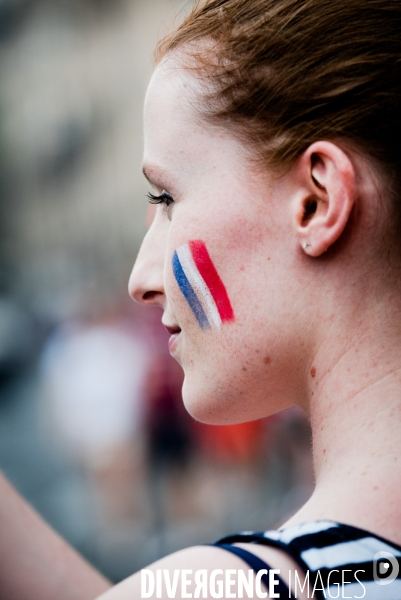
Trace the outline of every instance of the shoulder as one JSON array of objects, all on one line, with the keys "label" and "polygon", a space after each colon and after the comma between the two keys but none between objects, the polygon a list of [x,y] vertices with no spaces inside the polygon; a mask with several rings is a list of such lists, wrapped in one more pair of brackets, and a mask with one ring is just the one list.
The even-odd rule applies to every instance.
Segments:
[{"label": "shoulder", "polygon": [[[182,593],[183,579],[188,597],[195,597],[210,598],[219,596],[210,595],[211,587],[226,586],[227,578],[233,582],[232,593],[236,591],[238,571],[243,571],[248,581],[250,576],[254,582],[255,576],[253,572],[249,575],[250,567],[237,556],[218,546],[195,546],[172,554],[154,563],[148,567],[128,578],[100,596],[97,600],[132,600],[132,598],[162,598],[162,600],[173,597],[177,598],[186,597]],[[275,548],[253,544],[239,544],[237,546],[245,549],[258,557],[272,568],[280,571],[279,575],[287,584],[289,571],[296,569],[301,573],[299,566],[282,550]],[[158,578],[161,583],[161,595],[157,595]],[[200,595],[195,596],[196,588],[202,587]],[[153,586],[155,592],[151,595],[147,595]],[[301,599],[309,597],[305,594],[297,596]],[[254,598],[258,597],[255,589]]]},{"label": "shoulder", "polygon": [[[293,592],[293,596],[302,600],[310,597],[311,589],[317,597],[323,597],[319,592],[328,589],[337,589],[340,585],[347,592],[357,591],[357,597],[363,592],[370,594],[376,590],[377,586],[373,579],[371,566],[377,552],[385,550],[401,558],[401,548],[369,532],[352,526],[321,520],[288,527],[282,530],[259,533],[247,533],[230,536],[217,543],[241,549],[264,562],[264,567],[257,566],[256,570],[266,568],[273,569]],[[215,546],[198,546],[179,551],[160,560],[122,582],[101,596],[98,600],[130,600],[134,598],[145,598],[224,597],[215,593],[218,588],[225,589],[230,581],[238,585],[240,571],[253,581],[254,594],[243,597],[261,597],[256,592],[256,574],[241,557],[216,544]],[[401,588],[401,581],[396,584]],[[152,586],[154,591],[150,594]]]}]

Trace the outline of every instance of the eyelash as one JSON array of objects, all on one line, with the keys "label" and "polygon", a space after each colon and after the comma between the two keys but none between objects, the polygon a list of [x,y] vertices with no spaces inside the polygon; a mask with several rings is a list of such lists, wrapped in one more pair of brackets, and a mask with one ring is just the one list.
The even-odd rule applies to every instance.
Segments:
[{"label": "eyelash", "polygon": [[163,190],[161,195],[160,196],[156,196],[150,192],[147,195],[148,199],[151,204],[163,204],[167,207],[169,207],[173,202],[174,204],[174,200],[170,194],[169,194],[164,190]]}]

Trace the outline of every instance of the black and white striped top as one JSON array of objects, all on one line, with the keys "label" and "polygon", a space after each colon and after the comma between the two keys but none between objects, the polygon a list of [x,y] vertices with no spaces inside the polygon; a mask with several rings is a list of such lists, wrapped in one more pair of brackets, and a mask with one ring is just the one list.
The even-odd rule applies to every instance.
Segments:
[{"label": "black and white striped top", "polygon": [[[320,520],[275,531],[268,531],[260,533],[246,532],[220,539],[216,544],[238,555],[256,571],[263,568],[269,570],[269,566],[259,559],[254,560],[254,555],[231,545],[238,543],[262,544],[272,546],[283,550],[297,563],[304,574],[309,572],[310,590],[316,584],[313,598],[321,600],[325,598],[363,598],[367,600],[401,600],[401,546],[359,528],[330,521]],[[279,589],[281,598],[292,598],[288,589],[283,583]],[[266,582],[266,578],[261,579]]]}]

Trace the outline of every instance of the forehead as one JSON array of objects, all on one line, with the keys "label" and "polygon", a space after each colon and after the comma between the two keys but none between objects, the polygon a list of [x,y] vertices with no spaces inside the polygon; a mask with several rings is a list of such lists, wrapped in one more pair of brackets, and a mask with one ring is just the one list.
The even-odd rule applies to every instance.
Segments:
[{"label": "forehead", "polygon": [[156,69],[149,84],[145,101],[144,117],[145,151],[152,150],[155,142],[159,145],[165,142],[173,142],[176,146],[186,141],[190,130],[193,135],[196,131],[199,119],[196,112],[195,106],[199,98],[200,86],[196,79],[192,76],[173,59],[166,59]]},{"label": "forehead", "polygon": [[[205,84],[202,80],[180,65],[177,59],[171,57],[161,63],[156,69],[150,82],[145,100],[144,121],[144,167],[148,175],[153,171],[153,165],[157,165],[157,170],[169,175],[191,175],[191,179],[209,175],[215,168],[232,170],[239,157],[243,155],[243,148],[232,136],[227,128],[211,125],[200,115]],[[167,179],[163,176],[163,188]],[[152,181],[158,185],[152,176]]]},{"label": "forehead", "polygon": [[184,106],[186,110],[190,108],[189,104],[187,103],[191,96],[194,100],[200,90],[200,84],[197,79],[182,66],[176,58],[172,57],[167,57],[157,66],[151,78],[147,91],[145,101],[145,123],[148,116],[155,116],[154,109],[158,112],[164,108],[170,112],[177,113],[181,112]]}]

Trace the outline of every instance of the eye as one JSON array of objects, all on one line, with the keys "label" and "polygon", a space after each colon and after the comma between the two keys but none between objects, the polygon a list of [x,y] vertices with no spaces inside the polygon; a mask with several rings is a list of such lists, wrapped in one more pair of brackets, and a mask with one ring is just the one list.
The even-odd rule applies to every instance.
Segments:
[{"label": "eye", "polygon": [[163,204],[167,207],[169,207],[173,202],[174,204],[174,200],[170,194],[164,190],[163,190],[160,196],[153,195],[150,191],[147,195],[151,204]]}]

